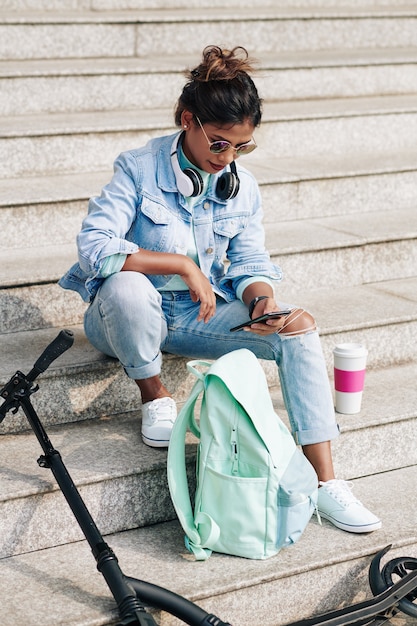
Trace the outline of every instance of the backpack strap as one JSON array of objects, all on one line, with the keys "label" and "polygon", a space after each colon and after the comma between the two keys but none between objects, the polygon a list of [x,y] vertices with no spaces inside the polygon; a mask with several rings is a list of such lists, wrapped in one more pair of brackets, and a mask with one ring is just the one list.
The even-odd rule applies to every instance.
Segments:
[{"label": "backpack strap", "polygon": [[188,371],[197,377],[196,381],[186,402],[177,417],[172,431],[168,450],[167,469],[168,482],[171,498],[179,520],[186,534],[185,545],[195,556],[196,560],[205,560],[211,555],[211,550],[204,548],[206,544],[210,545],[217,540],[220,535],[220,529],[206,513],[200,513],[194,518],[190,497],[186,472],[185,443],[187,428],[197,437],[200,438],[200,431],[195,420],[195,407],[197,399],[204,390],[206,374],[195,369],[196,365],[211,367],[210,363],[203,361],[190,361],[187,365]]},{"label": "backpack strap", "polygon": [[[192,403],[192,410],[189,411],[189,420],[187,425],[191,432],[200,440],[200,430],[195,418],[195,413],[194,408],[198,397],[205,387],[205,381],[207,372],[201,372],[195,368],[198,366],[209,368],[211,367],[212,363],[200,360],[194,360],[188,362],[186,366],[189,373],[193,374],[197,379],[189,397],[193,397],[195,391],[198,394]],[[199,380],[202,384],[201,387],[197,387]],[[183,408],[184,412],[188,403],[188,401]]]}]

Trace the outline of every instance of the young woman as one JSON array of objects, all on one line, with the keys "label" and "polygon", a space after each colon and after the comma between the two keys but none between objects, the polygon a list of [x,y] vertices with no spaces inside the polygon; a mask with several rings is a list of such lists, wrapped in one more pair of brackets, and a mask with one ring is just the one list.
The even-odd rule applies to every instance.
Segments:
[{"label": "young woman", "polygon": [[[115,161],[113,178],[98,197],[92,198],[78,238],[79,262],[59,281],[62,287],[77,290],[90,305],[85,315],[85,334],[97,349],[119,360],[129,377],[136,381],[142,397],[142,440],[149,446],[167,446],[177,413],[175,403],[160,379],[161,351],[192,358],[216,359],[227,352],[246,347],[261,359],[276,361],[282,390],[294,437],[317,472],[319,483],[319,513],[342,529],[354,532],[368,532],[381,527],[381,521],[354,498],[347,483],[334,477],[330,441],[338,435],[331,392],[321,346],[313,317],[306,311],[275,299],[273,281],[281,280],[281,270],[272,263],[265,248],[260,192],[253,175],[235,161],[257,148],[254,134],[261,121],[261,100],[251,76],[252,67],[245,49],[239,47],[229,51],[212,45],[204,50],[201,63],[189,73],[174,114],[179,133],[154,139],[144,147],[121,154]],[[289,307],[289,314],[230,333],[231,328],[252,318]]]}]

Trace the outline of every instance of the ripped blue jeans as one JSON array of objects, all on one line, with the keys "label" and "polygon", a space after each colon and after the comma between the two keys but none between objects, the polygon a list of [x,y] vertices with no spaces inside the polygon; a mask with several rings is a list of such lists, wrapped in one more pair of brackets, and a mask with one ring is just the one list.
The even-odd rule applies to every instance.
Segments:
[{"label": "ripped blue jeans", "polygon": [[[129,377],[133,379],[144,379],[160,374],[163,352],[196,359],[216,359],[228,352],[243,348],[250,349],[259,359],[274,360],[277,364],[283,397],[288,414],[294,438],[298,444],[305,445],[330,440],[338,436],[338,428],[336,423],[332,395],[318,332],[314,331],[294,336],[274,334],[262,337],[253,333],[242,331],[231,333],[229,329],[249,318],[247,307],[238,300],[228,303],[218,297],[215,316],[207,323],[197,321],[199,304],[192,301],[188,291],[158,292],[145,276],[136,272],[121,272],[111,276],[105,280],[86,312],[84,324],[87,337],[98,350],[119,360]],[[289,304],[279,303],[280,307],[287,308]]]}]

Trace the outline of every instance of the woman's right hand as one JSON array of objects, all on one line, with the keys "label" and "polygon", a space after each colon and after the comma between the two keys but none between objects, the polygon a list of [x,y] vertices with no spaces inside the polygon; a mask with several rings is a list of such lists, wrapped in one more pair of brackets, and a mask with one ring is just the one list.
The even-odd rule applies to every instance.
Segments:
[{"label": "woman's right hand", "polygon": [[214,316],[216,308],[216,298],[211,285],[209,281],[192,259],[185,257],[184,260],[185,266],[183,272],[179,274],[188,287],[193,302],[200,302],[199,314],[197,319],[206,323]]},{"label": "woman's right hand", "polygon": [[179,274],[188,287],[193,302],[200,302],[198,321],[208,322],[214,315],[216,307],[216,299],[210,282],[193,260],[189,256],[173,253],[162,253],[140,249],[138,252],[128,255],[122,269],[124,271],[137,271],[146,274],[166,274],[170,275]]}]

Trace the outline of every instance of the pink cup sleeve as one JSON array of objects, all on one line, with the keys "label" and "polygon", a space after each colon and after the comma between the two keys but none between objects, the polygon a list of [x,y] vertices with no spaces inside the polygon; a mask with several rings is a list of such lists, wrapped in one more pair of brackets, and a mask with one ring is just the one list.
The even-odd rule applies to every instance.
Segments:
[{"label": "pink cup sleeve", "polygon": [[365,369],[357,371],[350,371],[340,370],[334,367],[334,372],[335,390],[341,392],[351,392],[351,393],[363,391],[365,375]]}]

